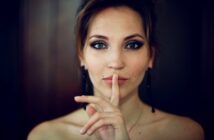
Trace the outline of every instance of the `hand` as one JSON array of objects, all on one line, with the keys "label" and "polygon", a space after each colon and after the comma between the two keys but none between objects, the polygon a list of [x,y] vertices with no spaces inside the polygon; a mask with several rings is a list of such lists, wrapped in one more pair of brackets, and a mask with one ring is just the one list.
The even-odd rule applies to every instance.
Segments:
[{"label": "hand", "polygon": [[128,140],[129,138],[128,134],[122,114],[118,107],[119,105],[119,92],[118,77],[117,75],[113,75],[112,88],[112,94],[110,100],[102,98],[103,97],[89,96],[79,96],[75,97],[76,102],[86,103],[90,103],[87,107],[86,111],[90,118],[88,122],[84,125],[81,131],[82,134],[86,134],[91,135],[95,134],[98,139],[105,140]]}]

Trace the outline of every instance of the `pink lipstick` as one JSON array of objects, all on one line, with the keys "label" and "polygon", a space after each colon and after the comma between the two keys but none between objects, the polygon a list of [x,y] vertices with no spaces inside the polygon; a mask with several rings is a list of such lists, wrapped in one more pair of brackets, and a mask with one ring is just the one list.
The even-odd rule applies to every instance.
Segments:
[{"label": "pink lipstick", "polygon": [[[118,85],[120,85],[121,87],[121,85],[125,84],[125,82],[129,79],[124,77],[119,76],[118,79]],[[112,85],[113,80],[112,82],[113,78],[113,76],[108,76],[110,77],[106,77],[102,79],[104,80],[106,84],[111,85]]]}]

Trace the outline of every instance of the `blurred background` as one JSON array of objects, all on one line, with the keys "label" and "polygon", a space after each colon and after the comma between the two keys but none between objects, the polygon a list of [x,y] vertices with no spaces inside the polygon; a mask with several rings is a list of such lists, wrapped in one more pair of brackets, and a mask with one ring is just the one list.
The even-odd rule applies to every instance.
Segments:
[{"label": "blurred background", "polygon": [[[73,27],[75,20],[75,13],[80,1],[78,0],[13,0],[1,2],[0,15],[1,13],[0,24],[0,67],[1,119],[0,129],[1,139],[14,140],[24,140],[31,129],[40,122],[52,119],[69,113],[80,106],[74,102],[73,97],[81,94],[80,87],[80,77],[79,68],[75,52]],[[209,1],[197,2],[193,0],[186,1],[184,0],[159,0],[157,5],[158,25],[158,35],[160,46],[160,53],[154,70],[152,74],[153,92],[155,107],[163,110],[169,112],[190,117],[200,123],[204,129],[207,140],[213,140],[212,132],[212,128],[214,124],[214,94],[214,13],[213,3]],[[148,101],[146,94],[142,96],[143,100]]]}]

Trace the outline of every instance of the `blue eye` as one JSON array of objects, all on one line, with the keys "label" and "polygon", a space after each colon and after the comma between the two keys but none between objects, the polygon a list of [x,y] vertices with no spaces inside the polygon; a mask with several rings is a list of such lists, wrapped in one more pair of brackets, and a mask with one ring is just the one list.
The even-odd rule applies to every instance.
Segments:
[{"label": "blue eye", "polygon": [[131,41],[127,43],[125,47],[127,49],[136,50],[141,48],[144,44],[143,42],[139,41]]},{"label": "blue eye", "polygon": [[90,45],[92,48],[97,49],[106,49],[107,47],[107,46],[104,42],[98,41],[94,41],[96,42],[92,42]]}]

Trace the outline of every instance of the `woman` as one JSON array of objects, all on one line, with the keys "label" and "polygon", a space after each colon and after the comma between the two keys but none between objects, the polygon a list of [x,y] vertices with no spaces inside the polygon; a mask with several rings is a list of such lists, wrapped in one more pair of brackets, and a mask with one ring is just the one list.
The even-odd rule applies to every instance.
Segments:
[{"label": "woman", "polygon": [[139,86],[143,80],[145,73],[149,71],[153,66],[157,46],[155,41],[154,24],[155,21],[152,2],[148,0],[86,0],[81,6],[78,13],[76,32],[76,43],[80,64],[88,75],[93,86],[92,88],[93,96],[78,96],[74,98],[77,103],[88,103],[86,110],[79,109],[66,116],[50,121],[42,123],[32,130],[27,140],[45,140],[49,139],[54,140],[82,140],[86,139],[97,140],[178,140],[204,140],[203,130],[199,124],[189,118],[173,115],[153,108],[139,100]]}]

